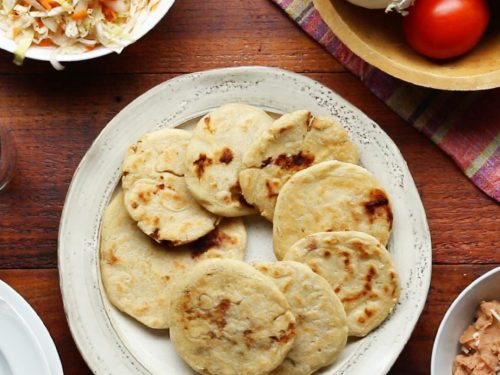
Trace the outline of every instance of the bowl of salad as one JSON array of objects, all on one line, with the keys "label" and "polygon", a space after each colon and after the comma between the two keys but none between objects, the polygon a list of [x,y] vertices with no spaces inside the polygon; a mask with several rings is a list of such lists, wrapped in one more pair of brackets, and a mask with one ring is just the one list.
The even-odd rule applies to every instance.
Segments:
[{"label": "bowl of salad", "polygon": [[357,55],[370,64],[391,75],[408,82],[422,86],[447,90],[479,90],[500,87],[500,2],[496,0],[314,0],[314,4],[323,19],[340,40]]},{"label": "bowl of salad", "polygon": [[143,36],[157,24],[173,4],[174,0],[0,0],[0,47],[14,54],[14,63],[21,65],[25,58],[48,61],[57,69],[63,69],[61,62],[79,61],[96,58],[113,52],[120,53],[123,49]]}]

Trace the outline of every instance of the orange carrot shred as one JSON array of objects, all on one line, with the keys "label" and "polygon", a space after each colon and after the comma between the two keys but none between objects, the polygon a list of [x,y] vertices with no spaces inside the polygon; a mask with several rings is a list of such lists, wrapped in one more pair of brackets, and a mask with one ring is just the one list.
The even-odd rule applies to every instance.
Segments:
[{"label": "orange carrot shred", "polygon": [[43,7],[48,10],[52,9],[52,5],[50,4],[53,3],[49,0],[38,0]]},{"label": "orange carrot shred", "polygon": [[42,47],[53,46],[54,44],[51,39],[44,39],[40,41],[37,45]]},{"label": "orange carrot shred", "polygon": [[110,8],[103,6],[103,12],[105,17],[107,21],[111,21],[115,20],[116,16],[116,12]]},{"label": "orange carrot shred", "polygon": [[82,10],[82,11],[75,13],[70,17],[74,20],[79,20],[85,18],[87,15],[87,10]]}]

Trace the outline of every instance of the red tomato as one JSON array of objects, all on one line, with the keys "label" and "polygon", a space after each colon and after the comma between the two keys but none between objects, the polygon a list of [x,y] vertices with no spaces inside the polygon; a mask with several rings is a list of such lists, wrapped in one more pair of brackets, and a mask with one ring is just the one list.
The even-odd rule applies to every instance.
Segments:
[{"label": "red tomato", "polygon": [[489,9],[485,0],[416,0],[413,6],[409,8],[409,15],[404,18],[403,25],[405,34],[409,43],[415,50],[428,57],[441,59],[455,57],[463,54],[471,49],[477,44],[486,28],[489,20]]}]

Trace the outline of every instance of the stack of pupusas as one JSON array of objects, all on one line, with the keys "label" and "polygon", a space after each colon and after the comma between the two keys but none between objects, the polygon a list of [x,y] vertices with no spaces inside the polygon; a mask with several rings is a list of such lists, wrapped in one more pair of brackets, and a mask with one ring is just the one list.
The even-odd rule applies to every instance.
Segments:
[{"label": "stack of pupusas", "polygon": [[[294,374],[307,375],[333,363],[342,351],[349,336],[365,336],[390,314],[399,296],[399,280],[390,255],[386,248],[392,225],[392,212],[387,194],[372,174],[358,165],[358,152],[345,130],[333,118],[314,116],[308,111],[296,111],[274,119],[261,109],[243,104],[226,104],[205,115],[192,133],[176,129],[166,129],[146,134],[129,148],[122,167],[122,185],[106,210],[102,226],[100,255],[102,280],[109,299],[116,307],[151,328],[170,328],[170,337],[179,355],[198,373],[215,375]],[[246,230],[239,217],[258,213],[273,223],[273,245],[277,262],[247,264],[243,261],[246,244]]]}]

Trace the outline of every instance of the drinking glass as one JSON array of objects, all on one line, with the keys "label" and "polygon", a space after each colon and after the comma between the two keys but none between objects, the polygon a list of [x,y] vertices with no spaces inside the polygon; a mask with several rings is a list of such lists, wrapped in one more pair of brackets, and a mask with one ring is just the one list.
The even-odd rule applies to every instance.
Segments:
[{"label": "drinking glass", "polygon": [[6,187],[11,180],[13,175],[15,159],[15,151],[10,130],[0,127],[0,191]]}]

